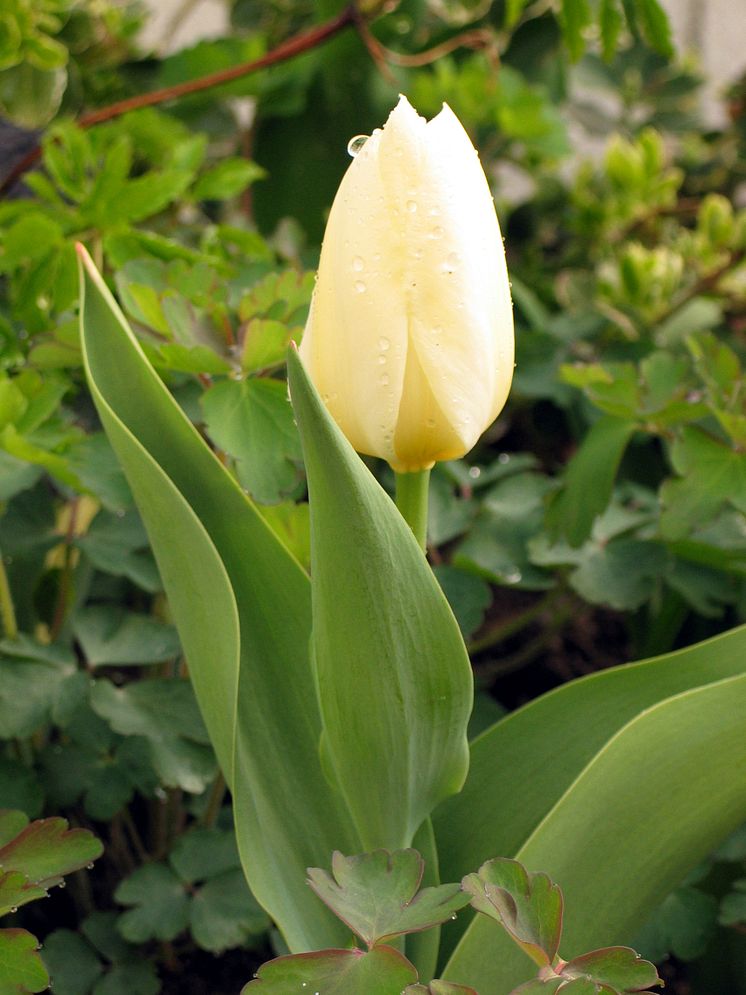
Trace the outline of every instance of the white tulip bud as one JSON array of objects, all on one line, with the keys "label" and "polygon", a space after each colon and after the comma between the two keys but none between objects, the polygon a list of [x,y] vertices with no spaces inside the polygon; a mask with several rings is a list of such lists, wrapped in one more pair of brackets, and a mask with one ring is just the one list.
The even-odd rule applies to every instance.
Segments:
[{"label": "white tulip bud", "polygon": [[359,452],[385,458],[397,472],[425,470],[436,461],[457,458],[468,452],[501,410],[509,393],[514,363],[513,317],[503,243],[490,191],[477,154],[460,122],[447,105],[428,123],[402,97],[383,128],[374,132],[358,151],[342,181],[332,206],[321,252],[318,279],[300,352],[308,372],[338,425]]}]

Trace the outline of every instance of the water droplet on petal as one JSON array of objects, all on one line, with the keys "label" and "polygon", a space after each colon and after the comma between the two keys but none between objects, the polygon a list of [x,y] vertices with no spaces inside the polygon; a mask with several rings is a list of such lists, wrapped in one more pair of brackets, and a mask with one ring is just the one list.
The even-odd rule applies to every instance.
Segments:
[{"label": "water droplet on petal", "polygon": [[387,351],[390,347],[390,341],[384,337],[380,337],[378,344],[380,351]]},{"label": "water droplet on petal", "polygon": [[417,203],[413,200],[409,200],[406,204],[406,208],[409,213],[415,213],[417,210]]},{"label": "water droplet on petal", "polygon": [[386,359],[385,355],[382,354],[378,356],[378,363],[382,365],[386,363]]},{"label": "water droplet on petal", "polygon": [[469,469],[469,475],[472,479],[476,479],[480,477],[481,473],[481,469],[477,466],[474,466]]},{"label": "water droplet on petal", "polygon": [[363,281],[359,280],[355,282],[354,286],[355,292],[362,293],[366,291],[366,285]]},{"label": "water droplet on petal", "polygon": [[429,232],[429,237],[433,239],[438,239],[442,237],[444,233],[444,229],[440,226],[436,226]]},{"label": "water droplet on petal", "polygon": [[355,256],[352,261],[352,266],[353,270],[357,272],[361,272],[364,268],[364,260],[359,256]]},{"label": "water droplet on petal", "polygon": [[379,381],[380,385],[385,387],[389,385],[390,381],[390,377],[385,373],[381,375]]},{"label": "water droplet on petal", "polygon": [[459,256],[457,252],[452,252],[447,256],[446,261],[450,266],[454,268],[458,265],[459,261]]},{"label": "water droplet on petal", "polygon": [[362,149],[370,136],[366,135],[357,135],[350,139],[347,145],[347,153],[354,159]]}]

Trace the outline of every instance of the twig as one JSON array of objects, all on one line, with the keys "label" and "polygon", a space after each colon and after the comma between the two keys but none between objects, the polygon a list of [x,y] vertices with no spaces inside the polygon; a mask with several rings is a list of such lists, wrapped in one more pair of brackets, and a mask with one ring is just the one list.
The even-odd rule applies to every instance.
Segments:
[{"label": "twig", "polygon": [[467,644],[470,655],[474,655],[501,643],[517,633],[535,620],[555,603],[560,595],[564,593],[561,588],[554,588],[526,609],[492,628],[479,638],[472,640]]},{"label": "twig", "polygon": [[227,787],[222,772],[219,772],[212,786],[206,807],[199,820],[201,825],[206,828],[213,828],[220,812]]},{"label": "twig", "polygon": [[[151,92],[134,96],[83,115],[76,120],[79,127],[86,128],[111,120],[130,111],[156,105],[185,96],[197,93],[238,79],[292,58],[319,45],[358,21],[358,14],[354,4],[350,4],[341,11],[339,15],[308,31],[297,34],[258,59]],[[0,185],[0,197],[8,192],[16,182],[41,157],[41,146],[37,145],[18,162]]]},{"label": "twig", "polygon": [[667,320],[693,299],[703,293],[715,290],[720,279],[732,269],[739,265],[746,257],[746,250],[740,249],[731,252],[726,261],[713,271],[704,275],[676,299],[670,307],[655,318],[659,324]]},{"label": "twig", "polygon": [[64,540],[64,552],[63,565],[60,577],[53,620],[50,629],[50,634],[52,641],[56,640],[60,633],[64,624],[68,606],[68,599],[72,566],[72,545],[75,538],[79,502],[80,498],[74,498],[70,504],[70,510],[68,523]]},{"label": "twig", "polygon": [[462,47],[474,49],[495,49],[495,36],[489,28],[470,29],[422,52],[409,54],[399,53],[387,48],[374,36],[365,20],[361,16],[356,16],[356,27],[365,45],[375,62],[379,65],[389,63],[406,68],[418,68],[430,64],[440,58]]},{"label": "twig", "polygon": [[9,583],[4,559],[0,550],[0,616],[5,637],[11,640],[15,640],[18,635],[18,629],[11,589]]}]

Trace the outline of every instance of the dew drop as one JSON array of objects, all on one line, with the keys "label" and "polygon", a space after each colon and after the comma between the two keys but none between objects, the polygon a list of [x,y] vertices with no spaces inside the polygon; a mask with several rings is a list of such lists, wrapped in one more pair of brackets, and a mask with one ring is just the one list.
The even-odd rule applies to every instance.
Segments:
[{"label": "dew drop", "polygon": [[416,201],[412,200],[408,200],[406,204],[406,208],[409,213],[414,213],[418,210]]},{"label": "dew drop", "polygon": [[390,347],[390,342],[386,337],[381,337],[378,342],[379,349],[382,351],[387,351]]},{"label": "dew drop", "polygon": [[357,135],[350,139],[347,145],[347,152],[353,159],[357,156],[364,146],[370,136],[360,134],[362,135]]},{"label": "dew drop", "polygon": [[359,256],[355,256],[352,261],[352,266],[353,270],[357,272],[361,272],[364,268],[364,260]]},{"label": "dew drop", "polygon": [[442,237],[444,233],[444,229],[440,226],[436,226],[432,228],[428,236],[433,239],[438,239]]},{"label": "dew drop", "polygon": [[446,260],[447,264],[453,268],[457,266],[459,262],[459,256],[457,252],[452,252],[448,254]]},{"label": "dew drop", "polygon": [[479,466],[474,466],[469,469],[469,476],[473,479],[478,479],[481,475],[481,470]]},{"label": "dew drop", "polygon": [[64,880],[59,883],[59,887],[60,889],[64,889],[66,887],[66,883]]},{"label": "dew drop", "polygon": [[10,910],[11,913],[16,913],[18,910],[16,906],[12,906]]},{"label": "dew drop", "polygon": [[385,373],[381,375],[379,381],[380,385],[385,387],[390,384],[390,377]]},{"label": "dew drop", "polygon": [[93,863],[89,863],[86,865],[86,869],[88,870],[92,870],[94,866],[94,864]]},{"label": "dew drop", "polygon": [[382,365],[386,363],[386,359],[385,355],[382,354],[378,356],[378,363]]},{"label": "dew drop", "polygon": [[522,579],[522,575],[521,571],[516,568],[514,568],[508,572],[504,576],[504,578],[507,583],[513,584],[518,583]]},{"label": "dew drop", "polygon": [[510,455],[504,452],[499,454],[498,458],[498,462],[503,465],[508,463],[510,460]]},{"label": "dew drop", "polygon": [[363,281],[359,280],[355,282],[354,286],[355,292],[362,293],[366,291],[366,285]]},{"label": "dew drop", "polygon": [[451,920],[455,921],[457,918],[456,914],[454,914],[451,916]]}]

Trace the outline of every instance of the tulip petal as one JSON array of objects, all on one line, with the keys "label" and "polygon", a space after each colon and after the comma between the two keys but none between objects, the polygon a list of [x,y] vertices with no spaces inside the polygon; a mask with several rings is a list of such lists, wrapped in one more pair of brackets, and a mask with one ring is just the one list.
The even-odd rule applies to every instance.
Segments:
[{"label": "tulip petal", "polygon": [[358,451],[386,458],[396,469],[418,470],[439,459],[460,457],[469,450],[505,403],[513,372],[513,320],[502,239],[487,181],[469,137],[447,106],[428,124],[402,96],[383,129],[373,134],[349,167],[332,206],[321,256],[318,282],[300,354],[333,417]]}]

